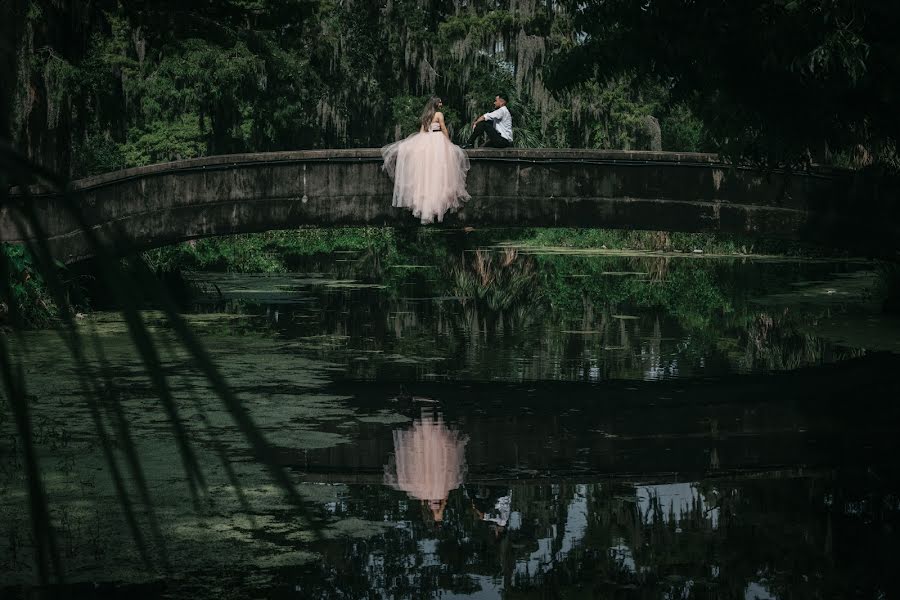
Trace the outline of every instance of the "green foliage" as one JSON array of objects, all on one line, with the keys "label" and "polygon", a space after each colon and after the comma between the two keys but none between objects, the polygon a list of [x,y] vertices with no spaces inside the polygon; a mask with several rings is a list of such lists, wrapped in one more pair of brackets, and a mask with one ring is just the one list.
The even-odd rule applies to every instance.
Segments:
[{"label": "green foliage", "polygon": [[894,101],[900,94],[900,65],[897,61],[898,43],[894,25],[900,16],[900,5],[893,3],[805,0],[752,2],[635,3],[630,0],[590,0],[579,5],[574,27],[584,34],[580,41],[559,54],[550,70],[550,80],[560,90],[598,77],[614,80],[621,74],[637,74],[640,79],[657,81],[669,90],[675,105],[684,101],[705,127],[715,148],[737,159],[774,164],[803,164],[813,160],[826,160],[829,153],[860,144],[874,150],[884,138],[896,141],[900,135]]},{"label": "green foliage", "polygon": [[395,137],[399,139],[417,131],[419,127],[418,122],[424,106],[429,97],[427,96],[412,96],[406,95],[397,97],[392,100],[392,114],[393,120],[397,125],[397,134]]},{"label": "green foliage", "polygon": [[698,234],[646,231],[593,229],[546,228],[537,231],[524,243],[541,247],[560,247],[590,249],[602,248],[653,251],[672,251],[689,252],[700,250],[710,253],[728,253],[739,252],[743,244],[735,238],[708,234]]},{"label": "green foliage", "polygon": [[[715,272],[715,266],[683,261],[667,262],[665,258],[660,258],[657,272],[636,276],[617,276],[606,273],[607,263],[589,258],[577,259],[549,255],[538,257],[540,281],[538,288],[542,290],[554,312],[564,321],[576,322],[582,318],[585,303],[614,312],[640,308],[660,309],[677,318],[685,329],[701,332],[707,328],[710,319],[716,314],[730,313],[733,308],[728,298],[732,295]],[[636,259],[633,267],[636,271],[646,269],[648,261]]]},{"label": "green foliage", "polygon": [[552,96],[543,84],[549,56],[576,44],[572,14],[565,5],[527,9],[510,2],[469,4],[464,8],[412,0],[366,3],[317,0],[299,3],[225,1],[200,11],[188,3],[171,11],[162,6],[121,4],[93,9],[91,27],[84,34],[85,53],[42,62],[53,66],[54,106],[72,108],[73,174],[82,175],[128,166],[214,154],[322,147],[379,146],[415,131],[424,102],[433,93],[444,99],[446,121],[455,141],[463,142],[475,117],[489,110],[499,90],[511,95],[517,146],[636,148],[647,146],[643,129],[647,115],[664,113],[668,104],[666,87],[652,80],[626,76],[610,81],[591,77],[575,90]]},{"label": "green foliage", "polygon": [[471,37],[477,37],[484,38],[488,36],[498,36],[518,25],[516,18],[509,10],[490,10],[482,14],[475,12],[465,12],[449,17],[438,26],[438,34],[442,42],[461,42]]},{"label": "green foliage", "polygon": [[320,229],[315,228],[207,238],[151,250],[144,253],[145,262],[154,270],[168,271],[177,269],[253,273],[272,273],[289,271],[292,257],[346,250],[371,250],[383,256],[395,251],[393,229],[368,227],[360,228]]},{"label": "green foliage", "polygon": [[321,253],[328,253],[340,250],[359,250],[374,249],[380,252],[389,252],[395,242],[395,231],[391,228],[368,227],[320,228],[312,227],[297,230],[272,232],[268,235],[272,246],[290,255],[309,255]]},{"label": "green foliage", "polygon": [[253,235],[241,235],[219,238],[208,238],[152,250],[145,253],[145,259],[151,268],[164,271],[178,269],[232,272],[251,272],[264,273],[283,272],[285,269],[281,259],[268,248],[265,238]]},{"label": "green foliage", "polygon": [[[637,4],[628,0],[547,3],[495,2],[444,3],[397,0],[376,2],[227,0],[200,9],[195,5],[102,4],[89,9],[79,51],[48,47],[33,51],[30,69],[44,81],[50,116],[71,112],[73,171],[79,175],[129,165],[213,154],[330,147],[379,146],[413,132],[426,97],[436,93],[444,100],[446,119],[454,140],[463,142],[475,117],[490,109],[494,95],[501,90],[510,94],[517,146],[647,149],[656,132],[650,116],[659,121],[664,149],[676,151],[719,151],[750,162],[801,163],[835,156],[839,164],[895,166],[899,126],[895,118],[898,42],[888,24],[896,20],[898,8],[887,4],[770,0],[760,3]],[[35,23],[52,17],[47,11],[32,11]]]},{"label": "green foliage", "polygon": [[31,2],[27,4],[26,20],[33,22],[37,22],[41,20],[44,16],[44,12],[42,8],[39,3],[35,2]]},{"label": "green foliage", "polygon": [[584,123],[587,146],[595,148],[624,149],[635,149],[636,143],[642,136],[645,125],[645,119],[653,113],[656,107],[652,100],[645,99],[641,93],[634,93],[635,78],[624,76],[607,81],[604,85],[595,81],[585,84],[586,89],[583,94],[590,104],[589,112],[596,118]]},{"label": "green foliage", "polygon": [[161,121],[154,121],[146,125],[145,129],[134,129],[128,134],[132,141],[121,145],[119,149],[124,159],[124,164],[129,167],[198,157],[203,155],[207,149],[206,138],[210,131],[201,129],[201,123],[196,115],[181,115],[176,123]]},{"label": "green foliage", "polygon": [[11,310],[15,310],[27,326],[42,326],[47,324],[57,315],[57,309],[47,289],[42,276],[35,266],[31,256],[21,245],[0,244],[0,259],[6,262],[9,274],[7,291],[10,297],[0,297],[0,324],[7,319]]},{"label": "green foliage", "polygon": [[35,58],[43,63],[42,72],[46,92],[47,114],[48,125],[51,129],[56,127],[63,112],[68,110],[67,102],[69,95],[69,90],[77,85],[78,71],[73,65],[47,48],[43,53],[39,53]]},{"label": "green foliage", "polygon": [[123,145],[117,144],[107,135],[101,133],[89,134],[82,140],[78,142],[73,150],[73,162],[72,171],[74,177],[85,177],[119,170],[126,167],[126,159],[123,153]]},{"label": "green foliage", "polygon": [[671,107],[667,114],[661,120],[662,144],[663,150],[685,152],[704,152],[713,150],[708,141],[704,123],[698,118],[694,114],[686,103],[678,103]]},{"label": "green foliage", "polygon": [[652,251],[693,252],[698,250],[706,254],[772,254],[809,257],[824,255],[825,249],[794,242],[771,240],[748,239],[733,235],[720,234],[626,230],[551,228],[531,230],[529,235],[520,239],[519,243],[536,247],[557,247],[587,249],[598,249]]},{"label": "green foliage", "polygon": [[533,304],[540,299],[540,292],[536,287],[537,279],[533,262],[518,260],[515,252],[511,250],[504,254],[500,254],[479,250],[462,259],[460,263],[451,268],[451,279],[453,287],[453,294],[466,299],[465,303],[473,303],[478,307],[497,313],[502,313],[518,306]]}]

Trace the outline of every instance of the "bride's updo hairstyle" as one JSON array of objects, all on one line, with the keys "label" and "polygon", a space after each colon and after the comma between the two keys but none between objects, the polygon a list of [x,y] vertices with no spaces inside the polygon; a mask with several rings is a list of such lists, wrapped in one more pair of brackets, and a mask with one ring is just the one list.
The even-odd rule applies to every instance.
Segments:
[{"label": "bride's updo hairstyle", "polygon": [[441,102],[441,98],[434,96],[427,101],[424,110],[420,119],[421,130],[428,131],[435,114],[436,113]]}]

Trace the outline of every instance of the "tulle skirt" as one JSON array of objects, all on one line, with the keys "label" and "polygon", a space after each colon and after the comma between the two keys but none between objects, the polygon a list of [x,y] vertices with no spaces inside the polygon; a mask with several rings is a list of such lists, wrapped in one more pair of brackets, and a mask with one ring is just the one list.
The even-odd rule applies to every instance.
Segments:
[{"label": "tulle skirt", "polygon": [[384,169],[394,181],[392,206],[411,209],[414,215],[423,223],[440,222],[447,211],[459,208],[464,200],[471,198],[466,190],[466,176],[470,166],[469,159],[463,150],[449,141],[442,132],[418,132],[400,141],[383,147]]},{"label": "tulle skirt", "polygon": [[424,418],[414,421],[410,429],[393,431],[394,453],[385,468],[384,483],[396,489],[404,491],[411,497],[422,500],[446,500],[450,492],[462,484],[466,472],[465,449],[467,438],[445,426],[442,418]]}]

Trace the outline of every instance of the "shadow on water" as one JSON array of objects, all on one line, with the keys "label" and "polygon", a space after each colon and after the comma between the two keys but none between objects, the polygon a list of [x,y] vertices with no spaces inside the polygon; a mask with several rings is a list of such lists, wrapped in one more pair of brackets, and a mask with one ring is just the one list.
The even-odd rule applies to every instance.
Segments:
[{"label": "shadow on water", "polygon": [[[486,247],[459,234],[402,238],[390,252],[366,251],[293,258],[296,272],[275,275],[182,273],[185,311],[158,300],[154,312],[135,300],[124,317],[100,312],[70,322],[69,331],[90,341],[73,359],[53,332],[19,331],[14,342],[29,350],[19,361],[29,383],[32,452],[43,475],[46,516],[71,583],[35,591],[28,494],[21,446],[4,447],[1,481],[3,597],[244,597],[703,598],[880,597],[898,584],[890,564],[900,509],[898,475],[896,322],[877,313],[871,263],[542,252],[525,246]],[[147,566],[164,541],[169,571]],[[139,263],[121,276],[133,286],[147,275]],[[240,418],[267,444],[263,462]],[[0,421],[5,438],[16,440],[15,421]],[[304,498],[305,517],[284,487]],[[212,364],[222,383],[206,378]]]},{"label": "shadow on water", "polygon": [[[105,343],[94,327],[78,324],[79,289],[66,281],[65,268],[54,255],[38,215],[42,204],[30,194],[37,183],[46,189],[67,190],[66,181],[29,161],[4,142],[0,146],[0,210],[26,241],[23,254],[0,246],[0,304],[3,320],[0,331],[0,390],[5,406],[0,422],[4,427],[3,456],[9,460],[3,499],[11,488],[12,506],[4,504],[4,516],[28,514],[28,528],[21,530],[7,518],[8,557],[5,562],[16,579],[67,595],[72,550],[60,542],[61,533],[70,527],[67,516],[49,501],[48,457],[44,448],[46,417],[37,416],[41,396],[30,393],[43,373],[30,370],[29,360],[37,349],[29,346],[28,317],[22,303],[23,287],[34,277],[46,286],[47,300],[41,300],[46,310],[53,313],[59,344],[57,360],[71,360],[68,388],[76,391],[82,417],[89,416],[91,443],[99,446],[104,469],[108,472],[121,515],[123,528],[130,536],[129,544],[147,573],[171,573],[172,565],[157,511],[158,498],[151,494],[146,475],[146,457],[140,453],[127,412],[121,406],[122,388],[118,386]],[[231,417],[233,427],[242,432],[248,453],[261,465],[267,466],[271,479],[290,502],[299,518],[306,517],[305,504],[284,472],[273,464],[271,447],[177,309],[167,291],[135,259],[124,269],[112,249],[128,247],[128,240],[115,231],[102,237],[87,225],[84,214],[72,204],[63,201],[61,210],[76,223],[97,259],[98,276],[112,294],[127,333],[128,347],[137,359],[142,374],[151,383],[156,407],[164,417],[171,443],[178,451],[171,457],[180,462],[192,507],[199,514],[210,499],[206,476],[198,460],[196,442],[187,432],[163,362],[179,349],[203,381],[206,394],[212,393]],[[151,297],[175,337],[162,344],[152,336],[142,313],[144,298]],[[219,451],[220,466],[228,475],[232,491],[249,512],[249,505],[225,451]],[[53,443],[68,444],[68,433],[61,433]],[[18,186],[20,195],[10,196],[11,187]],[[316,532],[315,522],[308,522],[311,531]]]}]

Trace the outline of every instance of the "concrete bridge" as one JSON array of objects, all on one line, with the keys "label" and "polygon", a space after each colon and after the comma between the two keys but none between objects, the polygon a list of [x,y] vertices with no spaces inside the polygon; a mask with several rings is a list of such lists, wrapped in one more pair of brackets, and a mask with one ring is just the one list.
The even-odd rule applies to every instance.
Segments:
[{"label": "concrete bridge", "polygon": [[[442,226],[496,227],[501,226],[606,228],[726,233],[817,242],[834,246],[861,247],[877,254],[895,255],[900,234],[899,207],[855,175],[846,171],[821,169],[806,173],[766,172],[724,164],[711,155],[684,153],[533,149],[469,150],[472,164],[467,186],[473,198],[459,213],[448,215]],[[101,239],[113,241],[121,254],[201,237],[311,226],[413,226],[418,223],[407,211],[391,207],[392,181],[382,172],[379,149],[354,149],[281,152],[207,157],[118,171],[72,182],[68,197],[34,188],[27,200],[35,206],[52,249],[60,260],[69,263],[88,258],[94,253],[65,202],[77,208]],[[34,231],[17,229],[8,209],[0,209],[0,240],[16,243],[34,236]],[[13,190],[13,197],[23,199],[21,190]]]}]

